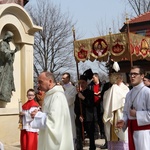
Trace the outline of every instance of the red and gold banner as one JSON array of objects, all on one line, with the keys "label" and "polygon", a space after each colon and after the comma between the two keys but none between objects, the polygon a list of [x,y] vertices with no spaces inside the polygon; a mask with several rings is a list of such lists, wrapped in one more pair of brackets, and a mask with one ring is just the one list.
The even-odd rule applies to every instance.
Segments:
[{"label": "red and gold banner", "polygon": [[[84,61],[88,59],[92,61],[96,59],[100,61],[107,61],[109,53],[111,55],[111,59],[115,60],[113,61],[129,60],[131,59],[131,55],[133,60],[144,59],[150,60],[150,38],[135,34],[131,33],[130,33],[128,37],[127,33],[121,33],[117,34],[112,34],[104,36],[87,39],[74,41],[74,50],[75,56],[78,61]],[[129,44],[129,42],[130,43],[130,47]]]}]

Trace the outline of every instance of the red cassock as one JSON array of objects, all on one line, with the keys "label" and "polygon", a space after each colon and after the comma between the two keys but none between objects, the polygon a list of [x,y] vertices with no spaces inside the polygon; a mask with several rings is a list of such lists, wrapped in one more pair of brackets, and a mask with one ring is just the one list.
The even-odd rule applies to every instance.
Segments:
[{"label": "red cassock", "polygon": [[[38,140],[38,134],[37,132],[27,131],[26,129],[22,129],[24,130],[21,130],[20,140],[21,144],[21,150],[37,150]],[[39,107],[39,105],[33,100],[29,100],[22,106],[23,110],[28,110],[32,107]]]}]

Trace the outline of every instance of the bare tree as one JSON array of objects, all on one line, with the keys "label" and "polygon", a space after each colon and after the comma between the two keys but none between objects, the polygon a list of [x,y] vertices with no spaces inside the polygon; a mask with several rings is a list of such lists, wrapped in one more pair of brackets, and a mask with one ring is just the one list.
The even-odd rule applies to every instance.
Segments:
[{"label": "bare tree", "polygon": [[150,9],[150,0],[126,0],[133,10],[137,16],[144,13],[149,11]]},{"label": "bare tree", "polygon": [[35,34],[34,51],[34,74],[36,78],[38,76],[40,72],[45,71],[49,71],[54,73],[58,75],[63,71],[65,71],[69,69],[70,71],[74,69],[74,65],[73,48],[72,28],[73,24],[71,19],[68,14],[65,14],[61,12],[60,6],[54,5],[51,1],[47,0],[38,0],[34,5],[27,4],[26,9],[29,13],[35,24],[42,27],[43,29],[44,30],[38,32]]}]

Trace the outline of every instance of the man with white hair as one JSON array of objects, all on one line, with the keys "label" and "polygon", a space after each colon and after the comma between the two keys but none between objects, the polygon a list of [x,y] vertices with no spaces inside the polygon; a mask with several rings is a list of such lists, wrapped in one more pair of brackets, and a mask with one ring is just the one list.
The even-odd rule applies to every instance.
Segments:
[{"label": "man with white hair", "polygon": [[124,108],[126,94],[129,92],[129,88],[122,82],[123,80],[123,78],[121,74],[119,73],[112,73],[110,77],[110,81],[112,85],[104,94],[103,100],[104,112],[103,118],[105,127],[105,133],[107,138],[108,144],[108,150],[118,150],[116,149],[123,150],[128,150],[128,139],[127,130],[125,133],[121,130],[116,129],[116,125],[117,121],[121,119],[123,115],[123,106]]}]

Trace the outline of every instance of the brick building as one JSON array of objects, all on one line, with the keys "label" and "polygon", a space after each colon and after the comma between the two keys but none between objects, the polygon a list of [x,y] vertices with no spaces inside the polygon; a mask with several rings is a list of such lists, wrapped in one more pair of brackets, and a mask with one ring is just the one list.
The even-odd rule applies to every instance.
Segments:
[{"label": "brick building", "polygon": [[[140,15],[136,17],[129,20],[128,22],[129,24],[128,23],[129,30],[130,32],[144,36],[150,37],[150,12],[146,12],[146,13]],[[134,60],[133,65],[138,65],[142,66],[148,73],[150,70],[150,61],[143,59],[139,60],[135,61]],[[130,62],[128,61],[123,61],[118,63],[122,69],[123,67],[122,72],[128,72],[129,67],[127,68],[126,66],[130,66]],[[120,32],[126,32],[127,30],[127,24],[126,22],[120,30]],[[149,46],[150,48],[150,45]]]},{"label": "brick building", "polygon": [[[136,17],[129,20],[129,24],[130,32],[132,32],[136,34],[139,34],[145,36],[149,36],[150,38],[150,12],[146,12],[146,13],[140,15]],[[124,26],[120,29],[120,32],[125,32],[127,28],[127,24],[125,22]]]}]

